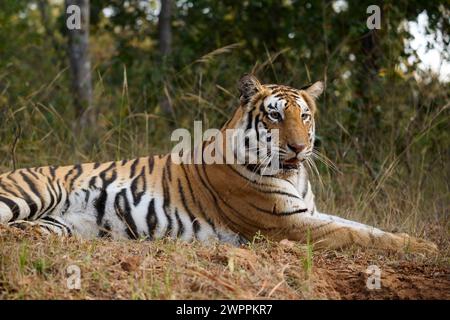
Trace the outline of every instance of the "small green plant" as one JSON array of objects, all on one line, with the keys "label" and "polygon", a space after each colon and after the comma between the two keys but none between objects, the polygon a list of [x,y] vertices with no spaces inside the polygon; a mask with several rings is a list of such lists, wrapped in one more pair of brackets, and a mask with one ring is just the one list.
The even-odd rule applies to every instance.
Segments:
[{"label": "small green plant", "polygon": [[172,289],[172,272],[170,268],[168,268],[165,273],[164,278],[164,282],[166,294],[167,298],[170,298]]},{"label": "small green plant", "polygon": [[159,299],[160,297],[160,284],[156,281],[151,281],[152,285],[149,291],[149,298],[154,298]]},{"label": "small green plant", "polygon": [[33,266],[37,273],[43,275],[44,275],[49,267],[49,266],[47,262],[44,258],[40,258],[34,261],[33,262]]},{"label": "small green plant", "polygon": [[26,267],[28,263],[28,249],[27,244],[26,242],[22,242],[22,243],[19,250],[19,268],[20,272],[24,272]]},{"label": "small green plant", "polygon": [[306,257],[302,257],[302,262],[304,270],[308,278],[309,278],[312,272],[313,266],[313,245],[311,241],[310,229],[308,227],[307,231],[307,235],[306,252]]},{"label": "small green plant", "polygon": [[259,231],[253,236],[251,243],[250,241],[248,244],[249,249],[254,249],[254,248],[257,243],[261,243],[264,242],[268,243],[271,241]]}]

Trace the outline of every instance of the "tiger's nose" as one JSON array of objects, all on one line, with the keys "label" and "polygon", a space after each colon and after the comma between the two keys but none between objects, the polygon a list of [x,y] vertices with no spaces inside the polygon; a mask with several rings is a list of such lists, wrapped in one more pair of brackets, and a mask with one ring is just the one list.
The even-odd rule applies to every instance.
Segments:
[{"label": "tiger's nose", "polygon": [[305,149],[306,145],[305,144],[301,144],[295,143],[293,144],[288,144],[288,147],[297,154],[301,152]]}]

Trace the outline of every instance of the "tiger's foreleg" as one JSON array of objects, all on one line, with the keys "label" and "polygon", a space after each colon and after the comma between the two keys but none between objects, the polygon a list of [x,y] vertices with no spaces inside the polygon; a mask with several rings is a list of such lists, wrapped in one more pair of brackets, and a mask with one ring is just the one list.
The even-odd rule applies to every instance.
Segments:
[{"label": "tiger's foreleg", "polygon": [[403,233],[396,234],[383,231],[373,227],[334,216],[317,212],[311,215],[307,214],[296,217],[293,227],[288,229],[288,240],[297,240],[305,242],[309,236],[316,247],[321,248],[335,249],[356,246],[364,247],[396,252],[400,252],[437,253],[437,246],[431,242],[424,240],[415,238]]},{"label": "tiger's foreleg", "polygon": [[33,221],[19,220],[8,223],[9,226],[18,228],[26,230],[27,229],[32,229],[37,230],[37,232],[41,234],[48,235],[54,234],[60,236],[71,236],[73,233],[72,229],[59,218],[47,216],[41,219]]}]

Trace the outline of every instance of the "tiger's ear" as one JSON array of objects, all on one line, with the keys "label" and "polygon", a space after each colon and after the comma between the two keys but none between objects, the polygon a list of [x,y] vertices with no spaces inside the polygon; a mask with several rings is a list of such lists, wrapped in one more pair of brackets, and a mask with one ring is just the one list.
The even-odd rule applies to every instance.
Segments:
[{"label": "tiger's ear", "polygon": [[262,86],[258,79],[254,76],[250,74],[244,74],[239,81],[238,89],[239,89],[240,96],[240,100],[243,105],[247,104],[256,93],[262,90]]},{"label": "tiger's ear", "polygon": [[304,88],[301,89],[305,91],[314,99],[317,99],[322,93],[324,89],[324,85],[322,81],[318,81],[313,84]]}]

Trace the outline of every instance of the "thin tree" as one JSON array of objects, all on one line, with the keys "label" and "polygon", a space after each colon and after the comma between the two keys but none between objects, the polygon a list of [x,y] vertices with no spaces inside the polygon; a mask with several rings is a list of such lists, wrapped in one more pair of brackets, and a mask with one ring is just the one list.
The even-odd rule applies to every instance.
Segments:
[{"label": "thin tree", "polygon": [[58,65],[65,63],[66,59],[65,58],[65,53],[60,51],[61,47],[55,35],[55,26],[52,20],[49,2],[49,0],[38,0],[37,3],[41,18],[42,23],[47,40],[48,39],[49,43],[53,48],[54,52],[52,56],[52,62]]},{"label": "thin tree", "polygon": [[93,109],[92,85],[91,70],[91,62],[89,52],[89,0],[65,0],[66,12],[68,15],[72,12],[78,12],[80,15],[79,26],[74,28],[68,28],[68,53],[70,61],[70,67],[72,79],[73,96],[77,119],[76,130],[86,128],[94,124],[96,115]]},{"label": "thin tree", "polygon": [[[172,0],[161,0],[161,9],[158,20],[158,34],[159,48],[162,61],[163,69],[164,74],[167,70],[168,58],[172,50],[172,39],[171,20],[172,14],[173,4]],[[162,97],[159,99],[160,105],[164,113],[172,113],[172,107],[165,86],[164,91]],[[163,82],[165,82],[165,76],[163,76]]]}]

